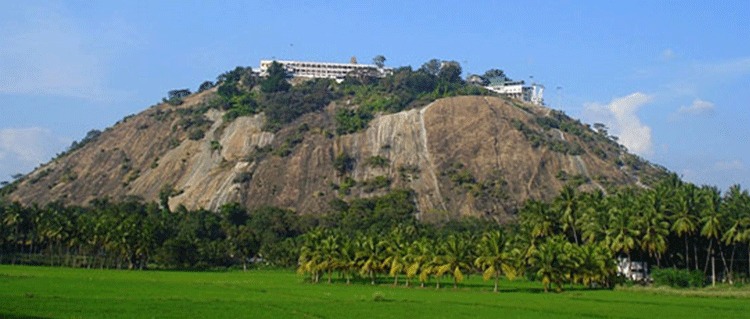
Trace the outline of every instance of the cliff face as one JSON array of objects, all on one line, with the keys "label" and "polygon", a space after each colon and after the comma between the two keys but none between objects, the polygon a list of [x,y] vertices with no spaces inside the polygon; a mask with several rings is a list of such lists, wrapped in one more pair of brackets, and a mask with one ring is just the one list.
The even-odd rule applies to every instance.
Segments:
[{"label": "cliff face", "polygon": [[[333,199],[375,196],[393,188],[414,189],[421,219],[430,220],[453,218],[462,215],[486,216],[502,220],[518,204],[530,198],[549,199],[567,183],[577,179],[581,189],[604,189],[608,186],[639,183],[634,170],[620,160],[626,153],[579,124],[584,133],[555,125],[542,127],[538,119],[555,116],[554,111],[495,97],[467,96],[441,99],[421,108],[376,117],[364,131],[341,136],[333,136],[333,113],[337,106],[334,102],[323,111],[306,115],[275,133],[263,131],[264,118],[262,114],[225,122],[221,112],[214,110],[196,112],[195,108],[214,93],[206,92],[188,97],[182,106],[158,105],[118,123],[84,146],[44,165],[25,178],[8,198],[25,203],[59,201],[84,205],[94,198],[136,196],[156,201],[168,194],[170,206],[215,209],[227,202],[240,202],[249,207],[272,205],[294,209],[300,213],[324,213]],[[560,150],[560,146],[581,146],[575,151]],[[190,133],[198,127],[204,135]]]}]

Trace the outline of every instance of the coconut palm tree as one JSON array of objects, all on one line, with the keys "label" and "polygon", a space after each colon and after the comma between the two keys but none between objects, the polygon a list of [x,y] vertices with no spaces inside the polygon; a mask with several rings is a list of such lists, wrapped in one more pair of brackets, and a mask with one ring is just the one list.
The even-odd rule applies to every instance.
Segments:
[{"label": "coconut palm tree", "polygon": [[578,263],[575,255],[574,246],[559,236],[553,236],[540,243],[530,259],[530,265],[536,270],[536,274],[542,281],[545,293],[554,285],[557,292],[562,291],[564,282],[566,278],[573,279],[569,277],[577,267]]},{"label": "coconut palm tree", "polygon": [[[719,190],[715,187],[709,187],[705,186],[700,189],[700,203],[701,229],[700,234],[709,240],[709,243],[707,251],[707,256],[704,268],[704,273],[707,272],[710,259],[714,256],[713,249],[714,241],[720,239],[723,230],[722,219],[723,217],[720,209],[721,197]],[[712,275],[712,284],[715,284],[715,275]],[[715,274],[715,270],[711,272]]]},{"label": "coconut palm tree", "polygon": [[621,253],[626,255],[628,264],[631,262],[631,253],[636,246],[636,239],[640,234],[635,218],[630,210],[626,208],[612,207],[609,211],[610,216],[609,225],[609,231],[608,236],[611,238],[610,243],[610,248],[616,253]]},{"label": "coconut palm tree", "polygon": [[388,269],[390,276],[394,277],[394,286],[398,285],[398,280],[399,274],[406,268],[406,262],[404,258],[406,256],[408,247],[404,237],[403,231],[399,228],[394,228],[386,240],[382,243],[385,248],[385,252],[386,256],[383,262],[384,269]]},{"label": "coconut palm tree", "polygon": [[520,215],[520,224],[532,238],[543,238],[555,234],[559,228],[558,223],[560,219],[556,216],[555,211],[550,209],[548,204],[539,201],[531,200],[522,207]]},{"label": "coconut palm tree", "polygon": [[578,250],[580,261],[577,273],[577,277],[582,284],[589,287],[596,283],[605,286],[609,286],[610,278],[615,275],[617,268],[615,261],[614,255],[610,249],[605,245],[601,243],[586,243]]},{"label": "coconut palm tree", "polygon": [[656,259],[657,266],[660,266],[661,255],[667,250],[667,237],[669,234],[669,224],[663,211],[663,207],[660,199],[654,191],[648,191],[641,196],[639,223],[642,229],[640,240],[640,246],[644,251],[648,252],[649,256]]},{"label": "coconut palm tree", "polygon": [[351,239],[346,236],[341,237],[341,242],[338,254],[339,261],[338,262],[338,268],[342,273],[346,279],[346,284],[349,285],[351,280],[352,274],[358,270],[358,265],[359,261],[356,254],[357,252],[357,248],[356,241]]},{"label": "coconut palm tree", "polygon": [[26,214],[25,215],[26,210],[21,207],[19,203],[12,203],[14,204],[4,205],[2,221],[3,226],[6,231],[5,236],[10,254],[12,256],[11,263],[15,265],[16,259],[16,255],[20,253],[22,254],[24,249],[24,237],[28,230],[28,224],[25,220]]},{"label": "coconut palm tree", "polygon": [[425,284],[429,279],[433,272],[432,267],[435,253],[434,249],[435,245],[433,241],[426,237],[422,237],[410,244],[406,258],[408,260],[406,269],[407,285],[408,285],[410,279],[417,276],[420,283],[420,287],[424,288]]},{"label": "coconut palm tree", "polygon": [[310,280],[315,283],[318,283],[322,269],[321,265],[325,259],[319,247],[321,246],[321,242],[324,236],[322,229],[318,228],[308,232],[302,236],[302,241],[299,258],[297,272],[302,275],[306,274],[310,274]]},{"label": "coconut palm tree", "polygon": [[463,272],[470,268],[469,264],[471,259],[472,245],[468,237],[451,234],[445,239],[440,248],[439,253],[435,259],[435,274],[438,279],[438,289],[439,287],[439,279],[446,271],[452,275],[454,284],[454,288],[457,288],[458,283],[462,282],[464,277]]},{"label": "coconut palm tree", "polygon": [[502,272],[508,273],[513,271],[508,262],[510,258],[509,254],[506,250],[506,245],[507,241],[504,235],[501,231],[497,230],[484,233],[477,247],[477,257],[474,262],[474,265],[484,270],[483,275],[484,281],[494,278],[494,292],[498,292],[499,279]]},{"label": "coconut palm tree", "polygon": [[672,224],[671,229],[676,235],[684,238],[685,252],[684,258],[685,260],[685,268],[689,269],[690,265],[689,258],[689,245],[688,238],[694,234],[697,229],[698,221],[696,207],[694,201],[695,186],[691,184],[687,184],[680,188],[675,196],[674,205],[672,213]]},{"label": "coconut palm tree", "polygon": [[739,185],[732,185],[729,189],[722,202],[721,207],[725,217],[726,230],[722,237],[722,242],[726,245],[732,245],[732,251],[730,259],[729,272],[729,281],[733,282],[734,257],[738,243],[743,243],[747,241],[745,237],[749,234],[748,227],[750,224],[750,206],[748,206],[750,196],[747,191],[743,191]]},{"label": "coconut palm tree", "polygon": [[576,229],[576,225],[578,222],[579,207],[577,195],[575,190],[571,185],[567,185],[562,188],[560,195],[555,200],[554,209],[559,212],[559,216],[561,219],[559,223],[561,225],[562,231],[567,232],[569,229],[575,243],[578,244],[578,233]]},{"label": "coconut palm tree", "polygon": [[321,254],[323,255],[323,260],[320,265],[321,270],[327,273],[327,281],[329,285],[332,281],[332,275],[334,271],[339,268],[338,261],[339,263],[339,254],[340,250],[339,237],[335,234],[331,232],[328,232],[321,241],[319,249]]},{"label": "coconut palm tree", "polygon": [[385,250],[382,242],[372,236],[366,235],[361,235],[358,239],[359,243],[358,244],[359,250],[357,257],[360,263],[360,272],[363,276],[367,276],[371,280],[371,284],[375,285],[377,274],[383,270],[383,261],[385,258]]},{"label": "coconut palm tree", "polygon": [[582,241],[589,243],[604,241],[608,243],[608,220],[609,218],[607,204],[603,193],[599,190],[591,193],[583,193],[580,201],[580,217],[578,220],[578,228],[581,232],[581,237]]}]

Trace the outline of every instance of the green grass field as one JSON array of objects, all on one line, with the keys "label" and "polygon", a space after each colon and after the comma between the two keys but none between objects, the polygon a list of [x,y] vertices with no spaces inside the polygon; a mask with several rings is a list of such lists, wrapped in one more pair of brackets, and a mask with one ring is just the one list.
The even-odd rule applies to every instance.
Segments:
[{"label": "green grass field", "polygon": [[[0,317],[5,318],[362,318],[580,318],[584,317],[643,318],[750,318],[750,300],[743,292],[726,297],[686,296],[655,289],[595,290],[572,289],[559,294],[541,292],[539,283],[520,281],[501,283],[502,292],[491,293],[491,283],[482,282],[478,276],[473,276],[457,289],[412,288],[394,287],[385,283],[376,286],[360,283],[312,284],[303,282],[301,277],[289,271],[264,270],[225,272],[187,272],[94,270],[0,265]],[[448,277],[442,283],[450,287]]]}]

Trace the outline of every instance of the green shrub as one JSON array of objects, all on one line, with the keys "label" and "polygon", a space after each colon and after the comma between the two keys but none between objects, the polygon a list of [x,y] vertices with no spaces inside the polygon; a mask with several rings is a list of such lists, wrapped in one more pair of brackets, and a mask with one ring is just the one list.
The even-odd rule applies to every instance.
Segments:
[{"label": "green shrub", "polygon": [[188,138],[195,141],[203,139],[205,135],[204,131],[200,128],[194,128],[190,130],[188,134]]},{"label": "green shrub", "polygon": [[222,146],[218,140],[212,140],[210,146],[212,151],[220,151],[222,148]]},{"label": "green shrub", "polygon": [[371,156],[366,160],[366,164],[371,167],[382,168],[388,167],[390,165],[390,161],[388,159],[381,156]]},{"label": "green shrub", "polygon": [[347,195],[351,193],[350,192],[351,188],[355,187],[357,184],[356,180],[352,179],[352,178],[347,176],[338,187],[339,193]]},{"label": "green shrub", "polygon": [[381,189],[389,187],[391,183],[391,179],[386,176],[376,176],[375,178],[362,182],[362,190],[367,193],[370,193],[378,189]]},{"label": "green shrub", "polygon": [[463,164],[459,163],[455,163],[448,168],[443,174],[449,177],[449,178],[456,186],[469,188],[476,183],[476,179],[471,172]]},{"label": "green shrub", "polygon": [[240,173],[234,177],[233,182],[238,184],[250,182],[249,181],[252,179],[253,175],[251,172],[242,172]]},{"label": "green shrub", "polygon": [[680,288],[703,287],[705,280],[704,275],[701,271],[667,268],[653,268],[651,274],[655,285],[668,286],[676,288]]},{"label": "green shrub", "polygon": [[550,117],[545,117],[538,117],[535,119],[537,123],[538,124],[546,130],[548,130],[554,128],[556,129],[560,127],[560,123],[557,119]]},{"label": "green shrub", "polygon": [[355,159],[344,152],[341,152],[334,160],[334,166],[335,170],[340,174],[338,175],[343,175],[354,169]]},{"label": "green shrub", "polygon": [[281,157],[285,157],[291,154],[293,149],[299,144],[303,142],[304,138],[304,133],[310,130],[308,124],[304,123],[298,127],[296,132],[286,138],[279,148],[273,152],[273,154]]},{"label": "green shrub", "polygon": [[373,114],[362,108],[356,110],[346,109],[338,109],[335,116],[336,126],[336,134],[343,135],[357,132],[366,128],[369,122],[373,118]]},{"label": "green shrub", "polygon": [[372,294],[372,300],[375,302],[380,302],[387,301],[386,297],[385,296],[382,292],[378,291],[377,291]]},{"label": "green shrub", "polygon": [[399,166],[398,169],[399,174],[402,179],[407,181],[411,181],[419,178],[420,169],[417,165],[407,164],[408,165]]}]

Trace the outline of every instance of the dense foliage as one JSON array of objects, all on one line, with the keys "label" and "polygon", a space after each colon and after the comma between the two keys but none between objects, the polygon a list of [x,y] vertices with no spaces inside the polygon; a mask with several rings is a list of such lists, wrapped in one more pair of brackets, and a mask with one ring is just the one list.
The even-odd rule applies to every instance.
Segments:
[{"label": "dense foliage", "polygon": [[411,67],[403,67],[395,69],[393,73],[383,78],[379,78],[365,74],[350,74],[337,88],[337,92],[351,101],[354,106],[337,110],[336,117],[336,132],[340,135],[352,133],[366,128],[369,121],[374,118],[376,113],[393,113],[425,105],[434,100],[445,97],[461,95],[473,95],[488,94],[488,92],[476,86],[465,83],[461,78],[461,67],[456,61],[442,61],[434,59],[428,62],[415,72]]},{"label": "dense foliage", "polygon": [[706,278],[703,273],[697,270],[692,270],[668,268],[654,268],[651,273],[651,278],[652,276],[655,285],[661,286],[661,285],[679,288],[702,287]]},{"label": "dense foliage", "polygon": [[334,97],[332,80],[320,79],[306,81],[298,85],[291,86],[287,79],[288,77],[283,67],[277,63],[273,63],[264,78],[254,74],[251,68],[238,67],[219,76],[216,82],[218,86],[217,93],[219,99],[210,101],[209,106],[225,111],[224,120],[231,121],[241,116],[246,116],[264,112],[266,117],[266,130],[276,131],[286,124],[290,123],[304,114],[320,110],[330,102]]}]

